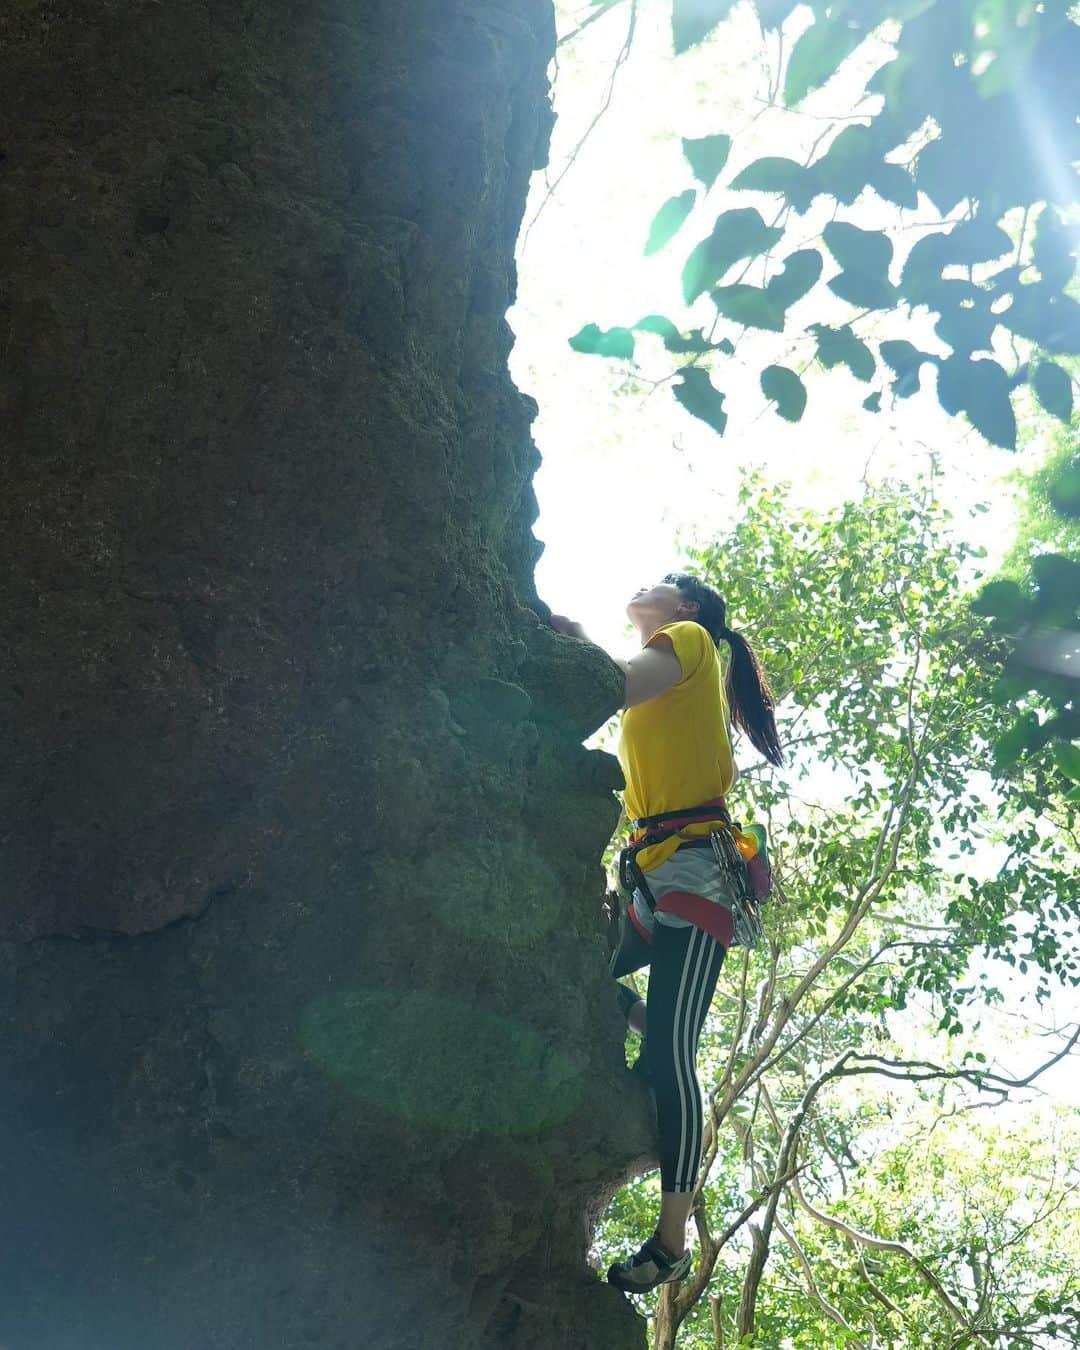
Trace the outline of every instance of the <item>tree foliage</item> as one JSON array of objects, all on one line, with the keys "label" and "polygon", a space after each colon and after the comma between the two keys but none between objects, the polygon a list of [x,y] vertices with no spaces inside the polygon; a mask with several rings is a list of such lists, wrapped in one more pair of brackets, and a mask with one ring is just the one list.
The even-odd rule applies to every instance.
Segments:
[{"label": "tree foliage", "polygon": [[[965,417],[990,443],[1011,448],[1016,444],[1015,390],[1029,383],[1044,410],[1066,422],[1072,413],[1072,379],[1058,358],[1080,352],[1080,304],[1070,293],[1078,232],[1067,213],[1078,198],[1080,26],[1068,0],[836,0],[812,5],[813,17],[792,42],[782,71],[782,100],[792,108],[831,80],[868,37],[893,36],[893,54],[872,74],[851,106],[861,111],[838,120],[803,163],[780,154],[758,158],[730,178],[709,233],[689,249],[682,273],[683,302],[691,306],[705,297],[713,310],[712,327],[735,343],[745,327],[815,338],[823,365],[836,365],[835,346],[822,349],[816,325],[788,318],[793,306],[822,285],[851,308],[840,329],[859,342],[856,374],[897,399],[915,392],[923,366],[936,368],[939,403],[948,413]],[[729,0],[673,0],[673,45],[679,53],[713,33],[733,7]],[[684,144],[689,169],[708,192],[727,162],[733,138],[723,131]],[[699,193],[691,187],[659,208],[646,252],[666,246],[689,217]],[[791,28],[794,3],[759,0],[755,8],[764,31]],[[894,227],[868,230],[854,220],[873,201],[896,208]],[[933,316],[934,351],[919,348],[903,332],[926,327],[922,313]],[[903,213],[918,208],[937,219],[911,241]],[[880,329],[883,314],[894,333],[871,344],[856,337],[856,324]],[[797,421],[791,400],[776,402],[780,415]],[[808,224],[818,230],[820,247],[806,248]],[[752,267],[761,273],[756,284],[743,280]],[[611,349],[576,345],[581,349],[613,356]]]},{"label": "tree foliage", "polygon": [[996,631],[1014,638],[1013,651],[997,687],[998,697],[1013,704],[1015,718],[994,746],[995,765],[1005,769],[1049,745],[1059,768],[1068,782],[1067,800],[1080,803],[1080,682],[1080,443],[1073,428],[1062,429],[1058,442],[1035,473],[1018,476],[1020,515],[1018,535],[1001,576],[986,584],[974,602],[975,611],[990,618]]},{"label": "tree foliage", "polygon": [[[858,391],[863,414],[873,417],[888,399],[899,407],[933,379],[939,404],[994,445],[1014,449],[1018,438],[1017,410],[1041,410],[1072,434],[1076,356],[1080,354],[1080,303],[1075,282],[1080,186],[1080,12],[1071,0],[817,0],[806,9],[786,0],[755,0],[761,30],[784,53],[774,95],[792,110],[843,71],[852,55],[871,40],[890,52],[859,89],[844,90],[850,112],[829,123],[804,161],[770,153],[721,178],[740,142],[727,129],[683,144],[688,165],[705,192],[689,189],[660,208],[647,250],[669,246],[706,198],[718,209],[708,234],[688,247],[682,272],[683,321],[653,314],[631,329],[585,328],[570,342],[580,352],[632,360],[635,332],[660,333],[665,351],[679,355],[670,377],[675,400],[720,435],[726,433],[725,360],[744,360],[745,334],[772,334],[778,349],[759,372],[760,392],[781,419],[799,423],[814,391],[811,367],[844,368],[867,389]],[[1016,658],[997,689],[1014,699],[1013,719],[994,746],[992,763],[1001,770],[1049,744],[1080,739],[1077,678],[1038,666],[1046,651],[1080,628],[1080,550],[1073,544],[1032,559],[1025,575],[996,581],[977,600],[978,612],[1017,641]],[[676,54],[714,34],[734,7],[725,0],[686,0],[672,9]],[[1080,478],[1074,465],[1062,467],[1048,508],[1075,521],[1080,510]],[[1069,749],[1058,749],[1060,764],[1071,764]]]},{"label": "tree foliage", "polygon": [[[989,1054],[983,1023],[1008,993],[1045,1018],[1056,990],[1080,987],[1078,808],[1061,791],[1072,764],[1046,743],[994,777],[988,771],[1013,715],[998,693],[1008,643],[969,604],[978,558],[951,531],[933,474],[911,489],[887,484],[826,515],[796,508],[784,489],[753,475],[743,479],[740,520],[728,536],[690,551],[689,567],[724,589],[733,622],[760,647],[780,698],[779,719],[792,764],[780,772],[763,762],[744,765],[736,806],[770,826],[780,883],[762,950],[730,956],[703,1055],[708,1127],[697,1207],[698,1262],[689,1284],[651,1300],[655,1347],[762,1346],[1050,1346],[1053,1327],[1080,1327],[1069,1271],[1077,1259],[1075,1129],[1047,1111],[1039,1128],[1016,1120],[1009,1103],[1024,1085]],[[654,1197],[646,1180],[623,1191],[598,1234],[604,1253],[629,1245]],[[961,1125],[975,1107],[1002,1105],[1002,1125],[965,1134]],[[1041,1055],[1066,1054],[1077,1041],[1065,1028]]]}]

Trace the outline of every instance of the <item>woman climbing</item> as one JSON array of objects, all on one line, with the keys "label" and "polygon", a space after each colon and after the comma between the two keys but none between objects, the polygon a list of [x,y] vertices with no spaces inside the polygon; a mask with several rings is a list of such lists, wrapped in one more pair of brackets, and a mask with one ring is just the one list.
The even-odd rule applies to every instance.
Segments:
[{"label": "woman climbing", "polygon": [[[708,841],[730,822],[723,799],[736,778],[729,733],[729,717],[772,764],[782,763],[771,692],[750,643],[727,627],[725,600],[694,576],[669,573],[659,585],[635,594],[626,613],[641,637],[642,651],[619,663],[627,677],[618,754],[625,778],[624,807],[636,830],[631,842],[646,845],[635,853],[639,881],[620,923],[620,938],[610,966],[616,978],[650,965],[647,1004],[627,985],[618,985],[618,999],[631,1029],[645,1037],[649,1080],[656,1097],[662,1194],[658,1226],[635,1255],[610,1267],[608,1281],[627,1292],[647,1292],[660,1284],[685,1279],[692,1263],[685,1236],[703,1145],[703,1106],[696,1070],[697,1046],[727,947],[735,934],[737,901]],[[557,614],[550,622],[559,631],[588,641],[580,626]],[[728,643],[732,654],[726,680],[721,681],[718,642]]]}]

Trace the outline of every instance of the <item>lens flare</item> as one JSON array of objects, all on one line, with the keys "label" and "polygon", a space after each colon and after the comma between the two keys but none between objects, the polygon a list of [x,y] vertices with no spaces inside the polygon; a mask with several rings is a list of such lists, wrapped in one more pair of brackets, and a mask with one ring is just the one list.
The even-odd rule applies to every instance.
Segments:
[{"label": "lens flare", "polygon": [[299,1035],[306,1054],[319,1068],[356,1098],[413,1122],[452,1130],[510,1135],[546,1129],[568,1118],[581,1103],[583,1082],[580,1066],[529,1025],[441,994],[420,990],[359,988],[323,996],[303,1010]]}]

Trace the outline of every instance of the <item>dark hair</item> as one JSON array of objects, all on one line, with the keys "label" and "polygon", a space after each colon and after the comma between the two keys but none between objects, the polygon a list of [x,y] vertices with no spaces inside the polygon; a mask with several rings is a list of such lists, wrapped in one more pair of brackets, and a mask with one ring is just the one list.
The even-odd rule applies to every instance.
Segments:
[{"label": "dark hair", "polygon": [[744,731],[756,749],[772,764],[782,765],[783,757],[774,715],[775,699],[755,651],[745,637],[727,627],[725,601],[718,593],[692,574],[673,573],[662,577],[665,583],[674,584],[686,599],[699,604],[695,620],[706,630],[717,644],[722,640],[728,642],[732,653],[725,684],[733,722]]}]

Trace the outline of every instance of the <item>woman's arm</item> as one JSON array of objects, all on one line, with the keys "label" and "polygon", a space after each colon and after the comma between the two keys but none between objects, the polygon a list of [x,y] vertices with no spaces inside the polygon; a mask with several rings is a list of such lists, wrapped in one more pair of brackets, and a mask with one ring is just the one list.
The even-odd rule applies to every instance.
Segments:
[{"label": "woman's arm", "polygon": [[645,648],[628,660],[616,660],[626,678],[623,708],[628,708],[644,702],[665,692],[676,685],[682,678],[682,668],[669,640],[664,639],[665,646],[659,645],[661,639],[657,639],[658,645]]},{"label": "woman's arm", "polygon": [[[682,679],[683,671],[670,639],[666,634],[658,634],[651,641],[652,645],[647,646],[629,659],[612,658],[624,673],[625,681],[623,709],[642,703],[663,693],[677,684]],[[560,615],[551,615],[551,625],[561,633],[595,645],[580,625]]]}]

